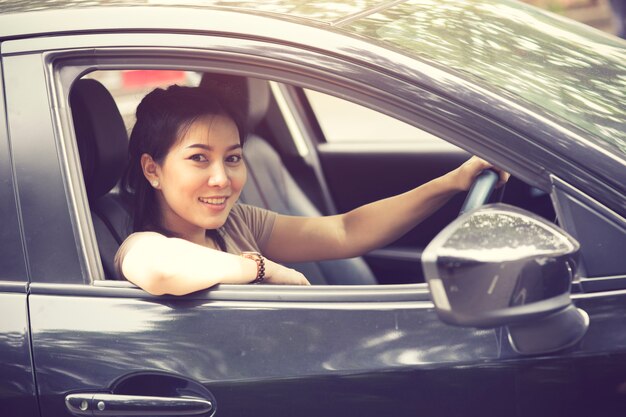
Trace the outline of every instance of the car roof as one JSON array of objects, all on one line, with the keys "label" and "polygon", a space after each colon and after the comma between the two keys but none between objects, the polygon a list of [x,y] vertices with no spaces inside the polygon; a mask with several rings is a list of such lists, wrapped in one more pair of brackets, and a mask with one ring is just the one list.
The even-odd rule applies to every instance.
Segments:
[{"label": "car roof", "polygon": [[[360,0],[331,1],[325,0],[271,0],[261,1],[207,0],[7,0],[0,9],[0,39],[17,38],[54,34],[125,30],[210,31],[211,27],[203,13],[188,14],[188,9],[208,11],[234,12],[231,26],[242,33],[253,30],[237,22],[241,13],[320,29],[362,39],[371,44],[395,51],[470,80],[478,85],[495,89],[511,96],[513,105],[522,102],[534,105],[536,113],[550,115],[566,128],[585,133],[585,137],[619,159],[626,160],[626,42],[596,30],[516,1],[500,0],[423,0],[395,1]],[[150,10],[161,9],[160,19],[142,18],[145,8],[135,6],[150,6]],[[309,39],[289,39],[306,45]]]},{"label": "car roof", "polygon": [[53,9],[75,9],[91,7],[148,6],[152,7],[165,6],[172,6],[189,8],[229,10],[240,12],[271,16],[286,20],[305,21],[327,25],[352,17],[371,13],[391,6],[399,1],[359,0],[329,1],[325,0],[275,0],[253,1],[224,0],[85,0],[4,0],[0,10],[0,14],[32,12]]}]

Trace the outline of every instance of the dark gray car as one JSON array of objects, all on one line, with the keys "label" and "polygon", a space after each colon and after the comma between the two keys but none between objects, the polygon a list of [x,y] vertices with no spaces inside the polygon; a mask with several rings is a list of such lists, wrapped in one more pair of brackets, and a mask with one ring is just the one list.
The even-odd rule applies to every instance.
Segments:
[{"label": "dark gray car", "polygon": [[[205,1],[201,2],[89,1],[5,1],[0,7],[0,371],[0,416],[34,417],[82,415],[351,416],[529,416],[626,415],[626,42],[513,1]],[[308,288],[224,285],[182,297],[151,295],[114,276],[113,254],[128,232],[128,212],[115,187],[124,163],[127,136],[122,98],[115,91],[133,72],[162,78],[182,71],[196,84],[226,78],[242,86],[250,132],[245,154],[252,178],[242,196],[245,202],[296,215],[330,214],[409,189],[454,167],[475,153],[510,171],[514,177],[492,205],[469,208],[457,219],[463,195],[395,243],[354,260],[296,265],[316,284]],[[344,112],[332,111],[327,121],[313,99],[316,93],[409,124],[409,141],[393,130],[363,136],[348,124],[349,140],[334,140],[327,124],[344,122]],[[481,180],[467,198],[482,205],[493,190]]]}]

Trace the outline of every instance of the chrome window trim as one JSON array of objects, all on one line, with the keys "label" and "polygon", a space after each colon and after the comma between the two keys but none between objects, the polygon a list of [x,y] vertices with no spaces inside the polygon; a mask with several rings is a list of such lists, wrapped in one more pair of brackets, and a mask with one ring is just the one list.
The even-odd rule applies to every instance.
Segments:
[{"label": "chrome window trim", "polygon": [[367,285],[321,285],[317,286],[231,285],[222,284],[211,288],[183,296],[166,295],[156,296],[147,293],[128,281],[109,281],[94,281],[94,285],[88,286],[73,284],[51,284],[37,283],[31,286],[31,294],[65,295],[70,294],[79,296],[96,297],[145,298],[163,300],[169,299],[182,300],[199,300],[233,302],[256,302],[285,303],[307,304],[314,303],[319,305],[326,304],[347,308],[351,308],[356,304],[370,304],[374,309],[386,304],[394,307],[398,304],[406,304],[417,305],[427,308],[435,307],[430,299],[430,291],[427,284]]}]

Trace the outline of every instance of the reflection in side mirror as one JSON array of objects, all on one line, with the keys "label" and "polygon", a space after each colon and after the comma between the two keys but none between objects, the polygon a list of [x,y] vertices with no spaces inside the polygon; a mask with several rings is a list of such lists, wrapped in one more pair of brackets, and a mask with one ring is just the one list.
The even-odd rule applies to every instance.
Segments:
[{"label": "reflection in side mirror", "polygon": [[492,204],[462,215],[440,232],[424,251],[422,258],[424,272],[438,314],[443,321],[453,325],[485,328],[507,326],[512,346],[521,353],[541,353],[562,349],[580,341],[588,326],[587,314],[572,305],[569,295],[572,280],[575,275],[579,249],[578,242],[562,230],[541,218],[518,208],[503,204]]}]

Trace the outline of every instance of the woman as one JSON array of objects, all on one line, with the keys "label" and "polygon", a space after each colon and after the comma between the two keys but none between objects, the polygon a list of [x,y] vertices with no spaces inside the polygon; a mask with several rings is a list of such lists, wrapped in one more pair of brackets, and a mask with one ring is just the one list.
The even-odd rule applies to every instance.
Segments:
[{"label": "woman", "polygon": [[[116,267],[122,276],[152,294],[183,295],[221,283],[236,284],[259,283],[309,285],[301,273],[279,264],[283,262],[300,262],[355,257],[392,242],[439,208],[459,191],[467,190],[476,176],[491,164],[474,156],[458,168],[417,188],[400,195],[366,205],[344,214],[314,218],[285,216],[236,202],[246,181],[246,168],[242,151],[244,131],[237,112],[213,98],[204,89],[172,86],[166,90],[156,89],[144,98],[137,109],[137,121],[130,138],[129,163],[122,184],[123,191],[130,194],[134,202],[134,233],[122,244],[116,256]],[[508,179],[508,173],[500,172],[500,186]]]}]

